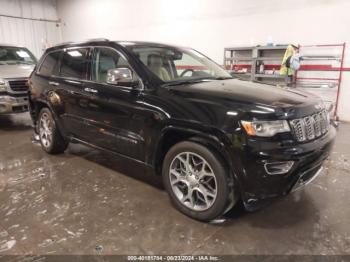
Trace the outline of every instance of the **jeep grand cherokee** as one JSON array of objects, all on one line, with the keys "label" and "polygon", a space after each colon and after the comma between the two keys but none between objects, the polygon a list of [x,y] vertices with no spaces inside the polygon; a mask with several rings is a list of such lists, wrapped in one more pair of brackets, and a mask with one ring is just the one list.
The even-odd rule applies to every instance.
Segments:
[{"label": "jeep grand cherokee", "polygon": [[179,210],[190,217],[204,221],[212,220],[225,213],[241,199],[248,210],[256,209],[268,199],[284,195],[299,188],[310,181],[318,175],[333,143],[336,131],[329,123],[329,116],[321,100],[315,96],[292,89],[285,89],[234,79],[224,70],[210,59],[193,49],[143,42],[117,42],[105,40],[94,40],[80,43],[68,43],[49,48],[41,59],[30,79],[30,112],[43,149],[50,154],[62,153],[70,142],[77,142],[108,151],[139,162],[152,169],[161,176],[172,201]]}]

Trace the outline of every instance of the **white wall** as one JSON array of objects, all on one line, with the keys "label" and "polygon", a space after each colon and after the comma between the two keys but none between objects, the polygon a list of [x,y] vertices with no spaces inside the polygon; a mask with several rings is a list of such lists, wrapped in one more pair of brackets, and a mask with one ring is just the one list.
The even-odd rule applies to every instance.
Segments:
[{"label": "white wall", "polygon": [[[24,46],[31,50],[39,59],[45,47],[62,41],[61,36],[60,27],[58,27],[57,18],[56,0],[0,0],[0,43],[12,44]],[[8,17],[9,16],[21,17],[20,18]],[[44,20],[50,20],[48,21],[42,21]]]},{"label": "white wall", "polygon": [[[77,40],[100,37],[105,37],[116,40],[143,40],[164,42],[193,47],[207,54],[218,62],[222,64],[223,48],[229,46],[234,46],[264,44],[270,40],[276,43],[294,43],[299,44],[330,43],[349,42],[345,66],[350,68],[350,35],[349,31],[350,19],[350,0],[246,0],[149,0],[145,1],[135,0],[57,0],[58,16],[63,22],[62,31],[64,41]],[[350,121],[350,72],[345,72],[341,95],[340,107],[338,113],[341,119]]]}]

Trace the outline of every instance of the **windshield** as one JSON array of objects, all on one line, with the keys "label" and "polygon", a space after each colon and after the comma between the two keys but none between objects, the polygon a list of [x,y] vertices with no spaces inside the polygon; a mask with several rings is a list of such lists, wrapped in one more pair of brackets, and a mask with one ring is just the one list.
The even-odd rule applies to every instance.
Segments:
[{"label": "windshield", "polygon": [[205,79],[223,79],[232,78],[229,73],[228,73],[217,64],[200,53],[192,49],[165,47],[143,46],[131,46],[130,49],[141,61],[147,68],[150,71],[159,79],[166,83],[171,83],[187,81],[191,81]]},{"label": "windshield", "polygon": [[37,62],[34,56],[29,50],[25,48],[13,47],[4,47],[0,46],[0,65],[4,65],[23,64],[28,64],[33,65]]}]

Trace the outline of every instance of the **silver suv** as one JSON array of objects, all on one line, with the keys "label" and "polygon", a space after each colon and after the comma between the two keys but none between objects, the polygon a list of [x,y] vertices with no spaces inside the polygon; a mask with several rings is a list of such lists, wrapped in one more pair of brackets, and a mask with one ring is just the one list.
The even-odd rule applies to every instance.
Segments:
[{"label": "silver suv", "polygon": [[28,90],[28,86],[27,81],[30,74],[32,72],[37,61],[34,56],[27,48],[0,44],[0,114],[8,114],[24,112],[28,111],[28,98],[27,94]]}]

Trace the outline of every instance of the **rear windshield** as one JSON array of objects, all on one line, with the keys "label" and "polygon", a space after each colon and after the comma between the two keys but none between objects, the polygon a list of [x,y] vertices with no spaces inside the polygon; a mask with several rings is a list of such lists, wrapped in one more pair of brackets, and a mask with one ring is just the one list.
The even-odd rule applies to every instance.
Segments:
[{"label": "rear windshield", "polygon": [[0,65],[6,65],[27,64],[32,65],[36,64],[36,59],[32,53],[27,49],[26,48],[12,47],[8,47],[0,46]]}]

